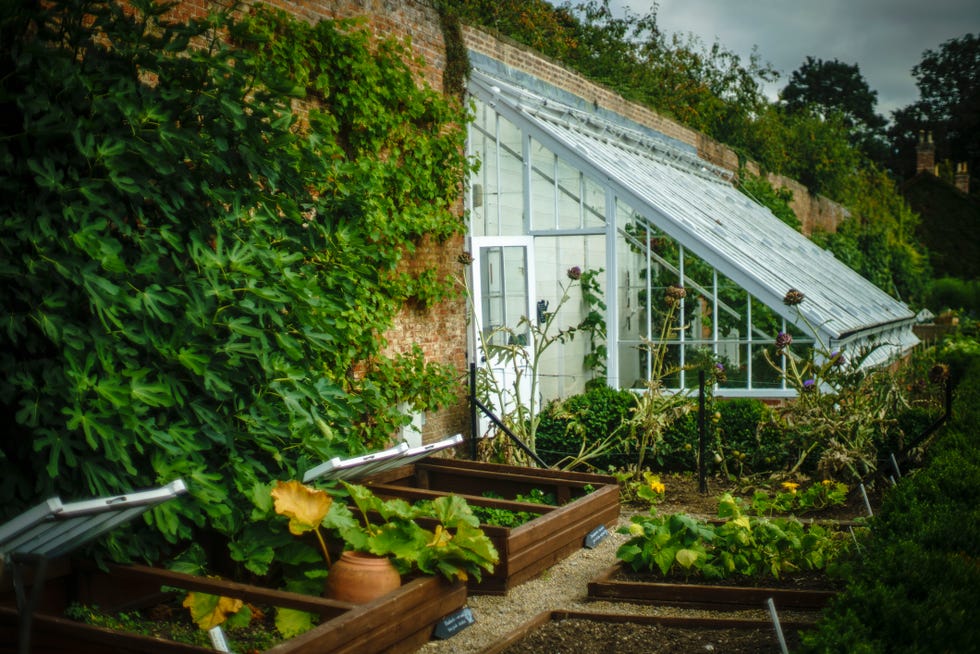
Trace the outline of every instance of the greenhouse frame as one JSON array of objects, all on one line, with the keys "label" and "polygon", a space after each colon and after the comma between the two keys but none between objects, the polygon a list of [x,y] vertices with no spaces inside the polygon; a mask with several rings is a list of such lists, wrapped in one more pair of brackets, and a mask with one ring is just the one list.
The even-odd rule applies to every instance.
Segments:
[{"label": "greenhouse frame", "polygon": [[[469,90],[476,114],[469,127],[468,152],[479,164],[466,193],[468,204],[473,356],[485,361],[487,345],[505,335],[509,345],[531,348],[550,316],[553,330],[570,329],[596,310],[605,319],[601,331],[554,339],[533,370],[542,401],[581,393],[589,381],[603,379],[613,388],[643,388],[650,377],[663,372],[651,344],[664,343],[672,370],[663,380],[670,389],[693,388],[699,383],[692,363],[707,360],[723,364],[726,374],[713,390],[717,396],[788,397],[795,393],[781,373],[786,358],[772,355],[779,332],[792,335],[795,351],[810,347],[817,358],[840,352],[869,366],[885,364],[907,353],[918,341],[912,331],[915,314],[735,187],[732,174],[699,158],[694,148],[473,51]],[[686,294],[670,312],[669,288],[682,287]],[[804,294],[800,304],[784,302],[790,289]],[[506,384],[505,365],[490,362]],[[593,292],[582,293],[588,280]]]}]

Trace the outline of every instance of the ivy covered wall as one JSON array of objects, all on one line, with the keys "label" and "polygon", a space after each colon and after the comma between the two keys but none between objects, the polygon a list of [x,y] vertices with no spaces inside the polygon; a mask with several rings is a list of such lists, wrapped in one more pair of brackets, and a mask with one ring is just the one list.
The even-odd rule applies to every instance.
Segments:
[{"label": "ivy covered wall", "polygon": [[[193,539],[201,528],[240,543],[255,490],[329,458],[383,447],[406,421],[405,409],[436,415],[450,407],[447,425],[465,429],[464,302],[454,279],[464,226],[458,197],[468,166],[462,151],[467,110],[455,99],[428,85],[440,68],[362,20],[321,21],[313,10],[302,18],[257,5],[235,14],[203,14],[197,4],[163,5],[149,0],[65,2],[21,4],[17,13],[3,16],[0,163],[0,401],[4,438],[0,446],[0,520],[53,493],[69,498],[118,493],[185,478],[192,498],[164,505],[147,515],[153,529],[175,543]],[[110,544],[122,553],[153,557],[160,540],[127,538],[122,530]],[[252,537],[231,549],[238,561],[256,556]],[[426,10],[437,39],[440,27],[434,10]]]}]

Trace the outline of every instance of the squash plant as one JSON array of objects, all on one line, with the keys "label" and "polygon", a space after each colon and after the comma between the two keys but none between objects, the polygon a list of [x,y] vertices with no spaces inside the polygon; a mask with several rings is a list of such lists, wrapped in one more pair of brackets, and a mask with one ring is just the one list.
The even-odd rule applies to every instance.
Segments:
[{"label": "squash plant", "polygon": [[242,535],[250,523],[248,496],[255,487],[331,457],[378,447],[406,419],[396,408],[403,403],[421,411],[445,405],[454,396],[456,371],[427,361],[418,348],[390,354],[384,334],[407,302],[423,309],[450,296],[453,284],[421,263],[403,264],[424,241],[437,244],[462,232],[462,220],[453,208],[468,165],[463,149],[466,108],[417,81],[408,49],[400,43],[375,38],[358,22],[303,22],[259,6],[186,22],[170,16],[175,6],[147,0],[56,0],[11,5],[0,26],[0,308],[0,410],[4,438],[0,446],[0,522],[49,494],[115,494],[183,477],[194,497],[165,504],[146,514],[151,527],[141,538],[117,529],[109,539],[116,557],[159,557],[160,535],[175,543],[213,529],[231,539],[233,556],[240,561],[267,547]]}]

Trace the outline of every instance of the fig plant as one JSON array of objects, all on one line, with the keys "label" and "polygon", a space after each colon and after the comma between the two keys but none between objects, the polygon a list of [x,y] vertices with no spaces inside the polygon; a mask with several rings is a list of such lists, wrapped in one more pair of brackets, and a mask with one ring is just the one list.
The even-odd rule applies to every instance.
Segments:
[{"label": "fig plant", "polygon": [[293,477],[310,463],[378,448],[409,419],[399,407],[422,411],[445,406],[459,394],[456,370],[428,360],[418,347],[395,348],[385,335],[406,304],[423,311],[456,292],[438,271],[438,256],[405,263],[421,246],[439,248],[464,229],[455,201],[469,165],[463,149],[468,109],[418,80],[408,45],[379,37],[355,21],[306,22],[260,5],[223,10],[220,3],[203,3],[219,13],[187,20],[187,7],[147,0],[53,1],[10,5],[0,42],[0,257],[0,414],[1,522],[43,496],[123,493],[179,477],[187,481],[192,497],[148,511],[149,531],[116,530],[106,539],[114,558],[161,559],[168,543],[200,541],[201,531],[216,531],[231,542],[233,560],[247,566],[254,550],[267,551],[249,532],[250,508],[242,498],[270,479]]}]

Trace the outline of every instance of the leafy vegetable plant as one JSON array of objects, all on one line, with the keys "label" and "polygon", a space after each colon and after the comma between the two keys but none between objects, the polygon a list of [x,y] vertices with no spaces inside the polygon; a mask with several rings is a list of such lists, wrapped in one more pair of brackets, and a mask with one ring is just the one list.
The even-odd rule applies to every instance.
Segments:
[{"label": "leafy vegetable plant", "polygon": [[801,490],[796,482],[782,482],[782,490],[773,495],[763,490],[756,491],[751,501],[751,509],[757,515],[787,514],[791,513],[801,515],[831,506],[840,506],[844,504],[847,498],[848,488],[845,484],[831,480],[825,480],[812,484]]},{"label": "leafy vegetable plant", "polygon": [[620,528],[620,532],[633,536],[617,550],[617,557],[635,571],[658,572],[663,575],[700,576],[711,580],[737,576],[778,578],[785,573],[822,570],[849,551],[850,541],[840,532],[817,525],[805,526],[794,518],[779,519],[757,518],[744,515],[741,505],[727,492],[719,500],[719,517],[726,519],[721,525],[715,525],[683,514],[634,516],[629,526]]},{"label": "leafy vegetable plant", "polygon": [[[505,508],[495,507],[475,506],[471,508],[482,524],[511,528],[517,527],[538,517],[540,514],[529,511],[516,511]],[[531,489],[528,495],[516,494],[515,501],[548,505],[556,505],[556,500],[554,494],[545,492],[540,489]],[[481,494],[485,497],[502,498],[499,494],[492,491],[487,491]]]}]

